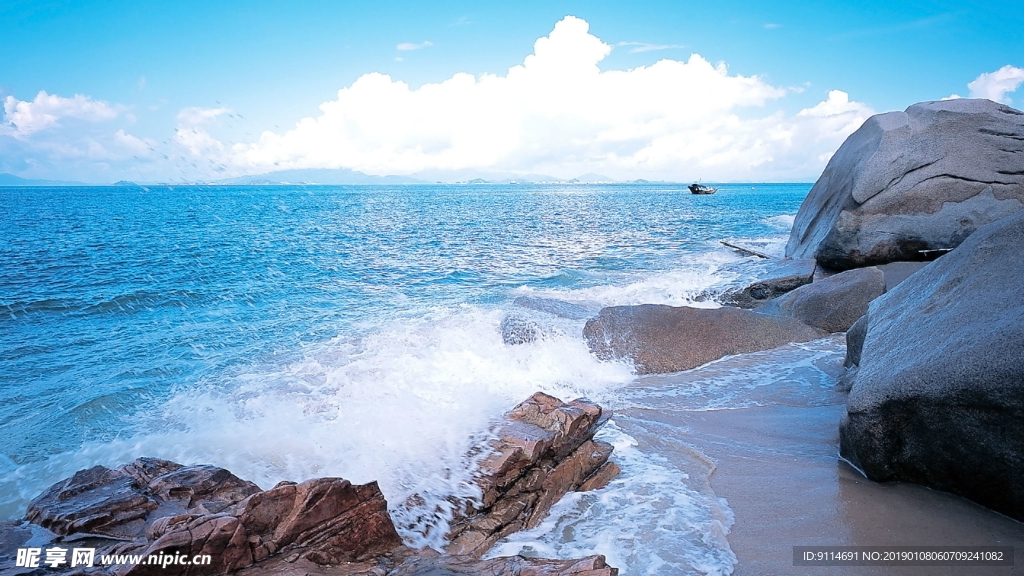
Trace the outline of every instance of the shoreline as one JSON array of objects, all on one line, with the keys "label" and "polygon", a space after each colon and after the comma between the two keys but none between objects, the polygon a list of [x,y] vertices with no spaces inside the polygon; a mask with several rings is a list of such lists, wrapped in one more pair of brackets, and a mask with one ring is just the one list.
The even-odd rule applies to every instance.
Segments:
[{"label": "shoreline", "polygon": [[[669,396],[659,408],[630,408],[616,412],[616,420],[625,432],[654,447],[682,471],[704,466],[709,491],[726,500],[735,517],[727,540],[738,560],[733,576],[765,576],[777,574],[860,575],[1013,575],[1015,567],[847,567],[792,566],[792,546],[801,545],[860,546],[923,546],[984,545],[1014,546],[1015,566],[1024,561],[1024,524],[955,495],[904,482],[877,483],[867,479],[839,457],[838,425],[845,406],[845,394],[832,389],[806,395],[782,383],[758,388],[763,393],[753,394],[760,406],[700,411],[673,404]],[[678,374],[638,379],[634,386],[668,385],[683,378]]]}]

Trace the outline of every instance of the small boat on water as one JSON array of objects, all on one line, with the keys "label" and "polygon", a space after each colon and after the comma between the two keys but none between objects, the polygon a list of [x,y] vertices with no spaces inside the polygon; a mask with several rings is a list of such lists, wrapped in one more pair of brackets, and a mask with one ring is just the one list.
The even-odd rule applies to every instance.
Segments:
[{"label": "small boat on water", "polygon": [[719,189],[694,183],[688,186],[688,188],[692,194],[697,194],[701,195],[714,194]]}]

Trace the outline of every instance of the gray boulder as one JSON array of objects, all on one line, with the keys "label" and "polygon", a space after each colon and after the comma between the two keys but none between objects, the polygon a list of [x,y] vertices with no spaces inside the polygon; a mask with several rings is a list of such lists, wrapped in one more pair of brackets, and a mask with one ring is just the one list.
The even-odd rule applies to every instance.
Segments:
[{"label": "gray boulder", "polygon": [[745,308],[755,308],[779,296],[811,282],[813,278],[816,266],[815,260],[809,258],[805,259],[773,261],[761,279],[742,289],[727,290],[722,296],[721,300],[723,304]]},{"label": "gray boulder", "polygon": [[1024,278],[1024,261],[1019,252],[1024,243],[1024,211],[981,228],[958,248],[919,271],[870,306],[859,356],[854,351],[849,361],[858,363],[840,430],[841,454],[873,480],[905,480],[956,493],[1018,519],[1024,520],[1024,303],[1019,296]]},{"label": "gray boulder", "polygon": [[516,315],[508,315],[502,319],[499,328],[503,342],[508,345],[516,345],[530,343],[539,339],[543,336],[543,332],[539,324],[529,319]]},{"label": "gray boulder", "polygon": [[647,304],[636,306],[617,306],[602,309],[597,317],[588,321],[584,328],[584,336],[592,352],[602,359],[627,359],[633,362],[638,373],[664,373],[686,370],[725,356],[770,349],[792,342],[809,341],[826,335],[821,330],[808,326],[793,318],[765,315],[747,310],[729,307],[712,309]]},{"label": "gray boulder", "polygon": [[870,117],[836,152],[797,213],[785,255],[796,258],[814,257],[824,266],[841,270],[896,261],[925,260],[935,256],[920,251],[953,249],[979,227],[1024,208],[1024,113],[988,100],[964,99],[914,104],[904,112],[891,112]]},{"label": "gray boulder", "polygon": [[867,312],[869,303],[884,293],[886,285],[884,275],[876,266],[847,271],[800,287],[770,302],[760,311],[767,313],[793,317],[808,325],[830,332],[839,332],[846,331],[862,316]]}]

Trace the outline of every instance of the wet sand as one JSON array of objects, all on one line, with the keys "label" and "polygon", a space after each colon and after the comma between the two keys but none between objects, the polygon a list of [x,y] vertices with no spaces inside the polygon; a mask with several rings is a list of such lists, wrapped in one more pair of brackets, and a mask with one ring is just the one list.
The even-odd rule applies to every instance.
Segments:
[{"label": "wet sand", "polygon": [[[622,429],[684,471],[702,470],[704,488],[727,500],[735,519],[727,540],[738,559],[735,576],[758,576],[787,574],[830,575],[974,575],[1024,574],[1024,524],[949,494],[906,483],[879,484],[868,480],[838,457],[838,422],[844,408],[845,395],[829,389],[813,391],[784,385],[761,388],[755,394],[756,407],[697,412],[664,396],[657,407],[624,409],[615,416]],[[793,566],[793,545],[881,546],[1014,545],[1014,567],[839,567]],[[636,386],[670,386],[672,376],[638,380]]]}]

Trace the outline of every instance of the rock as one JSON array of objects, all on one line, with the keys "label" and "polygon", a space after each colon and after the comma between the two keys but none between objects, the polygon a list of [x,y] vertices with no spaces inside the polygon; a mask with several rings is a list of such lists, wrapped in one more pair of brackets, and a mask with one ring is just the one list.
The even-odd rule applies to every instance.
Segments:
[{"label": "rock", "polygon": [[372,561],[349,563],[327,567],[314,564],[303,559],[294,559],[291,563],[279,557],[236,572],[237,576],[455,576],[459,575],[518,576],[617,576],[618,570],[607,565],[604,556],[591,556],[579,559],[557,560],[526,558],[521,556],[501,557],[484,560],[466,556],[445,556],[430,549],[418,550],[404,548]]},{"label": "rock", "polygon": [[53,485],[29,504],[25,520],[43,527],[61,536],[82,533],[104,535],[119,539],[132,540],[144,534],[148,514],[160,507],[160,502],[143,491],[131,475],[121,470],[113,470],[100,465],[78,472],[68,479]]},{"label": "rock", "polygon": [[633,362],[639,374],[662,373],[686,370],[725,356],[770,349],[792,342],[804,342],[824,336],[824,332],[792,318],[759,314],[755,312],[729,307],[706,309],[647,304],[636,306],[616,306],[602,309],[598,317],[586,322],[584,335],[592,352],[602,359],[627,359]]},{"label": "rock", "polygon": [[620,474],[621,470],[616,463],[609,461],[604,464],[597,470],[584,482],[576,490],[582,492],[597,490],[604,488],[616,477]]},{"label": "rock", "polygon": [[885,292],[885,276],[876,266],[847,271],[801,287],[772,301],[759,311],[768,314],[778,314],[795,318],[808,325],[833,333],[845,331],[866,313],[870,302]]},{"label": "rock", "polygon": [[978,228],[1024,208],[1024,113],[987,100],[961,99],[914,104],[904,112],[891,112],[870,117],[836,152],[798,211],[785,254],[796,259],[813,257],[825,266],[842,270],[897,261],[929,260],[921,251],[953,249]]},{"label": "rock", "polygon": [[504,343],[508,345],[515,345],[528,343],[536,341],[542,337],[542,330],[537,323],[517,315],[507,315],[501,322],[499,328]]},{"label": "rock", "polygon": [[543,312],[564,318],[576,320],[584,320],[592,317],[596,314],[600,307],[599,305],[586,305],[576,304],[555,299],[531,296],[519,296],[513,302],[514,305],[533,310]]},{"label": "rock", "polygon": [[877,266],[883,273],[885,280],[885,291],[891,290],[897,285],[914,273],[928,264],[928,262],[893,262]]},{"label": "rock", "polygon": [[811,282],[815,271],[816,261],[808,258],[795,260],[771,261],[772,266],[766,271],[764,279],[753,283],[743,289],[737,289],[726,291],[722,296],[721,300],[723,304],[745,308],[755,308],[772,299]]},{"label": "rock", "polygon": [[[444,556],[432,549],[414,550],[403,545],[387,509],[387,503],[375,482],[357,486],[342,478],[317,478],[300,483],[282,482],[266,492],[224,469],[206,465],[188,466],[153,458],[141,458],[114,470],[98,465],[55,484],[30,503],[25,522],[0,522],[0,570],[34,575],[39,570],[16,568],[14,555],[18,547],[44,545],[71,536],[74,542],[96,547],[96,554],[138,555],[144,558],[191,558],[208,555],[210,564],[147,563],[90,569],[87,574],[101,576],[211,576],[232,573],[249,576],[280,575],[367,576],[485,574],[516,576],[611,576],[618,573],[599,556],[570,560],[529,559],[517,556],[482,560],[477,559],[498,539],[524,527],[536,526],[567,491],[606,484],[618,470],[608,460],[613,447],[592,437],[609,416],[597,405],[582,399],[567,403],[539,392],[514,408],[499,430],[490,455],[480,464],[479,486],[484,497],[478,502],[464,502],[452,525],[450,552],[461,554]],[[77,576],[84,574],[80,569],[66,568]]]},{"label": "rock", "polygon": [[478,503],[465,502],[451,523],[447,553],[454,555],[480,556],[496,542],[508,534],[538,525],[557,501],[568,492],[577,489],[607,463],[613,446],[591,438],[608,417],[598,405],[579,399],[568,403],[542,393],[536,393],[513,409],[497,430],[497,440],[491,445],[492,453],[480,463],[477,483],[483,495]]},{"label": "rock", "polygon": [[115,470],[99,466],[82,471],[55,485],[31,502],[25,519],[63,536],[86,534],[109,536],[125,543],[115,546],[117,553],[153,555],[211,555],[212,565],[185,567],[142,564],[119,571],[120,576],[192,574],[197,575],[223,574],[247,566],[282,551],[295,550],[314,563],[335,564],[378,555],[402,545],[387,510],[387,504],[375,482],[359,486],[338,478],[321,478],[299,483],[282,483],[267,492],[223,469],[212,466],[186,466],[158,459],[142,458]]},{"label": "rock", "polygon": [[867,314],[865,314],[854,323],[846,333],[846,354],[844,360],[844,366],[848,368],[859,365],[863,346],[867,333],[868,323],[869,323]]},{"label": "rock", "polygon": [[979,229],[952,252],[936,260],[870,305],[860,357],[850,356],[858,365],[840,428],[841,454],[875,481],[904,480],[959,494],[1016,519],[1024,521],[1024,304],[1019,296],[1024,263],[1019,251],[1024,242],[1024,211]]},{"label": "rock", "polygon": [[563,560],[533,559],[520,556],[513,556],[482,560],[469,557],[414,558],[404,563],[387,576],[438,576],[461,575],[516,576],[618,576],[618,569],[607,566],[604,556],[591,556],[583,559]]}]

